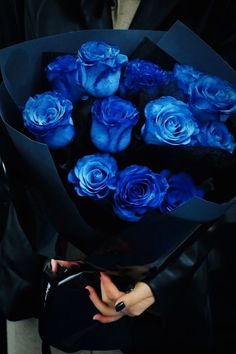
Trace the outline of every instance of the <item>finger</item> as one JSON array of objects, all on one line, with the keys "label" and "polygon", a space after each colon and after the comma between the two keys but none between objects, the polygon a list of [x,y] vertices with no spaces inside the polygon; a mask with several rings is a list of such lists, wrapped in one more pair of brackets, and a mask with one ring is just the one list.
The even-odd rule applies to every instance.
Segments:
[{"label": "finger", "polygon": [[119,290],[109,277],[105,273],[101,273],[101,287],[102,297],[103,301],[110,304],[114,304],[118,298],[122,296],[124,293],[120,291]]},{"label": "finger", "polygon": [[56,272],[55,273],[58,271],[59,267],[59,265],[57,261],[53,259],[51,261],[51,266],[52,272]]},{"label": "finger", "polygon": [[97,314],[93,317],[93,321],[94,320],[100,321],[99,322],[104,324],[114,322],[118,320],[123,317],[123,313],[122,315],[110,316],[105,316],[101,314]]},{"label": "finger", "polygon": [[80,263],[77,261],[71,261],[57,260],[53,259],[52,258],[51,263],[52,272],[57,272],[59,269],[59,267],[64,267],[69,268],[75,265],[77,265]]},{"label": "finger", "polygon": [[91,301],[92,301],[94,305],[98,310],[100,312],[104,315],[109,316],[116,316],[117,314],[117,313],[114,308],[112,308],[106,304],[100,299],[95,290],[90,286],[86,286],[86,288],[89,292],[89,296]]},{"label": "finger", "polygon": [[130,292],[121,296],[115,303],[115,307],[118,312],[122,310],[130,308],[136,304],[137,304],[144,300],[149,299],[151,300],[154,299],[153,294],[150,288],[146,283],[140,282],[136,284],[134,289]]},{"label": "finger", "polygon": [[118,288],[116,286],[112,281],[110,277],[106,274],[102,272],[100,272],[100,278],[102,283],[105,288],[107,288],[107,290],[116,293],[114,292],[119,292]]},{"label": "finger", "polygon": [[79,264],[79,262],[75,261],[59,261],[57,262],[61,265],[60,266],[64,267],[69,268],[73,266],[75,266]]}]

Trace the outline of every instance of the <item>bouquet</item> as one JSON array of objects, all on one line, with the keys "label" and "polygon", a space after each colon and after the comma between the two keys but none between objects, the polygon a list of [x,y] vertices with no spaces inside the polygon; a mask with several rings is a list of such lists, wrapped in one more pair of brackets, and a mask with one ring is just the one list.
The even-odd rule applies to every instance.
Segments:
[{"label": "bouquet", "polygon": [[[22,157],[46,210],[57,230],[87,255],[85,261],[95,267],[125,272],[132,270],[138,278],[154,266],[159,266],[170,256],[189,242],[199,228],[208,227],[224,214],[235,201],[235,188],[232,183],[235,176],[235,156],[236,74],[231,68],[184,25],[178,22],[165,34],[149,31],[111,31],[89,31],[54,36],[20,44],[2,51],[2,72],[4,83],[1,88],[2,116],[9,134]],[[17,59],[22,68],[23,76],[12,67]],[[187,46],[191,44],[192,51],[183,47],[183,43]]]}]

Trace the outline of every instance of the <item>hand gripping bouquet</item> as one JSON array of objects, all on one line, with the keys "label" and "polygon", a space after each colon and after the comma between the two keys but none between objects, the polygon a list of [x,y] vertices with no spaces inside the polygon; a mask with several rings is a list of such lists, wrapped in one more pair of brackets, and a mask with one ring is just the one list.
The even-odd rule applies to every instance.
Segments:
[{"label": "hand gripping bouquet", "polygon": [[1,115],[9,135],[22,158],[25,169],[48,216],[58,233],[75,245],[84,255],[84,264],[96,269],[102,269],[140,279],[152,269],[158,270],[163,263],[193,240],[197,232],[217,222],[235,202],[235,151],[236,73],[227,63],[182,23],[176,22],[168,32],[129,30],[125,31],[91,30],[47,37],[19,44],[1,51],[1,66],[3,81],[1,88]]}]

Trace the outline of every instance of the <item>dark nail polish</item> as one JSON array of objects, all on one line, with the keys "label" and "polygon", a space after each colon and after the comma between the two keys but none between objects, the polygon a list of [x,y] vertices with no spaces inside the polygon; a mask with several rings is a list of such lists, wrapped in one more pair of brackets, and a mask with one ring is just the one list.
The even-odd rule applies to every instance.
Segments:
[{"label": "dark nail polish", "polygon": [[115,307],[115,309],[118,313],[119,312],[125,308],[125,306],[124,302],[122,302],[118,303]]}]

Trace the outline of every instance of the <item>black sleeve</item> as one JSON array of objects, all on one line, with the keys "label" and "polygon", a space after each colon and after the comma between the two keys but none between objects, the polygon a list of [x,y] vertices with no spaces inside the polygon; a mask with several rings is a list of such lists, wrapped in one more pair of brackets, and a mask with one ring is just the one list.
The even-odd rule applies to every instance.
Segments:
[{"label": "black sleeve", "polygon": [[4,166],[1,160],[1,156],[0,159],[0,241],[5,228],[8,211],[10,200],[8,186],[5,174]]},{"label": "black sleeve", "polygon": [[[168,335],[171,340],[173,348],[177,351],[177,346],[185,343],[188,350],[192,353],[203,351],[209,353],[220,353],[233,345],[235,349],[236,318],[235,301],[236,291],[232,279],[235,279],[236,274],[235,259],[235,252],[236,242],[235,238],[236,226],[235,222],[230,223],[223,219],[215,228],[210,231],[204,233],[184,252],[174,261],[165,268],[157,275],[145,282],[151,287]],[[209,347],[211,350],[216,349],[220,351],[208,351]]]},{"label": "black sleeve", "polygon": [[236,0],[227,0],[223,3],[215,1],[220,4],[217,9],[218,15],[219,16],[215,16],[215,21],[211,24],[210,19],[208,24],[210,36],[212,39],[213,46],[216,51],[220,53],[225,60],[236,70],[236,20],[235,22],[236,14]]},{"label": "black sleeve", "polygon": [[152,277],[146,281],[151,288],[154,295],[156,299],[160,302],[167,299],[169,294],[173,298],[173,291],[175,292],[176,296],[184,289],[187,281],[192,278],[194,274],[199,267],[206,258],[210,249],[210,244],[207,239],[206,234],[203,235],[198,239],[174,260],[169,263],[163,267],[164,269],[159,272],[156,276]]},{"label": "black sleeve", "polygon": [[24,0],[2,0],[0,7],[0,48],[2,48],[16,43],[24,40]]},{"label": "black sleeve", "polygon": [[212,342],[212,318],[211,309],[209,305],[208,278],[208,254],[212,246],[212,235],[206,233],[198,238],[193,244],[168,265],[157,275],[151,279],[145,281],[150,287],[156,299],[156,303],[166,330],[167,335],[171,340],[170,346],[178,350],[178,346],[184,343],[192,354],[200,350],[206,351],[211,348]]}]

